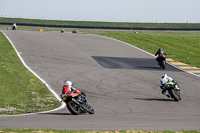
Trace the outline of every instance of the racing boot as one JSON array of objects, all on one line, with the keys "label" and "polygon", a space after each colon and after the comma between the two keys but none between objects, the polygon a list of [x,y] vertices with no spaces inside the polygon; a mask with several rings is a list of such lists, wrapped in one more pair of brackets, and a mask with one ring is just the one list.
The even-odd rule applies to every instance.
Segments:
[{"label": "racing boot", "polygon": [[176,89],[180,91],[179,87],[176,83],[175,88]]},{"label": "racing boot", "polygon": [[163,90],[162,89],[162,94],[168,97],[169,99],[170,97],[170,96],[168,92],[169,91]]}]

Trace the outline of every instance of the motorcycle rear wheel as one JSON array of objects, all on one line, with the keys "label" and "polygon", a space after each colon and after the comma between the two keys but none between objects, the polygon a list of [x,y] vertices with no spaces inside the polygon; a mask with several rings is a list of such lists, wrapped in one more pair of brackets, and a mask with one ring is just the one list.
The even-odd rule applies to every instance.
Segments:
[{"label": "motorcycle rear wheel", "polygon": [[165,69],[165,60],[162,60],[160,63],[160,68]]}]

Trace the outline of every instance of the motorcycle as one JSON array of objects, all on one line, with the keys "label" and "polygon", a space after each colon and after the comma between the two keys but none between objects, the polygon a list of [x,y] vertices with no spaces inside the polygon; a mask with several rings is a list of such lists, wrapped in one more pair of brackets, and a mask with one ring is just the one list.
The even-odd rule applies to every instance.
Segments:
[{"label": "motorcycle", "polygon": [[12,30],[17,30],[17,25],[14,23],[12,26]]},{"label": "motorcycle", "polygon": [[158,58],[158,63],[161,69],[165,69],[166,63],[166,59],[164,55],[162,54],[160,54]]},{"label": "motorcycle", "polygon": [[73,96],[66,94],[61,94],[60,96],[62,100],[61,102],[65,102],[68,109],[73,115],[76,115],[86,113],[88,112],[90,114],[94,114],[94,109],[88,104],[86,95],[84,95],[86,94],[82,92],[81,94],[74,96]]},{"label": "motorcycle", "polygon": [[163,90],[164,88],[167,92],[168,91],[169,94],[171,98],[172,98],[176,101],[177,101],[181,100],[180,93],[180,89],[176,89],[180,87],[177,86],[179,85],[173,82],[169,82],[167,83],[163,86]]}]

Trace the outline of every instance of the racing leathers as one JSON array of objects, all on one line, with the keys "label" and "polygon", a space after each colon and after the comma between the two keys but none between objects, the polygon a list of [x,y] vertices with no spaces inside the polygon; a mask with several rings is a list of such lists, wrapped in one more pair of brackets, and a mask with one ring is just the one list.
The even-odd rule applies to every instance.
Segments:
[{"label": "racing leathers", "polygon": [[67,94],[72,96],[73,97],[78,95],[81,94],[81,91],[77,90],[76,88],[72,86],[70,87],[66,85],[64,85],[62,90],[62,94]]},{"label": "racing leathers", "polygon": [[[167,53],[164,52],[160,47],[159,50],[155,53],[155,56],[157,56],[157,58],[156,59],[159,64],[159,57],[162,56],[164,57],[164,55],[167,55]],[[158,55],[158,56],[157,55]]]}]

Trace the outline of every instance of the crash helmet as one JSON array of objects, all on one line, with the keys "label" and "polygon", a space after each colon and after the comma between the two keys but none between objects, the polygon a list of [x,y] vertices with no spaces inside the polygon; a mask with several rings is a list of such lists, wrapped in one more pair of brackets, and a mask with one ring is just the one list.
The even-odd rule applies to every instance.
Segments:
[{"label": "crash helmet", "polygon": [[65,85],[69,87],[70,89],[72,86],[72,82],[70,81],[65,81]]},{"label": "crash helmet", "polygon": [[167,74],[163,74],[160,80],[161,85],[166,84],[168,82],[168,78]]},{"label": "crash helmet", "polygon": [[160,47],[158,51],[162,51],[162,47],[161,49]]}]

